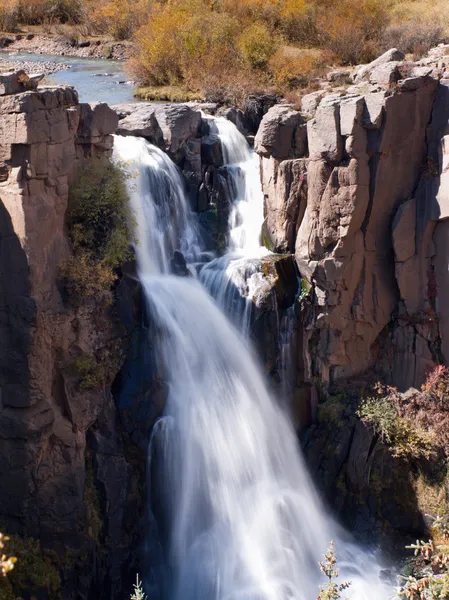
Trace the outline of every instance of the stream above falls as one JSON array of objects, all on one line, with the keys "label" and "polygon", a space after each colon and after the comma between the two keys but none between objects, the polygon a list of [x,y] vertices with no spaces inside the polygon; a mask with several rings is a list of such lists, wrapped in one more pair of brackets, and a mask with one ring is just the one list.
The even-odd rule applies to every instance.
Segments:
[{"label": "stream above falls", "polygon": [[134,85],[130,80],[130,76],[125,70],[125,65],[123,61],[89,58],[74,57],[43,54],[8,52],[1,52],[1,58],[13,64],[17,63],[17,67],[21,68],[20,63],[35,63],[35,73],[46,72],[45,64],[52,63],[61,64],[68,68],[46,75],[45,82],[50,85],[69,85],[74,86],[78,93],[80,102],[104,102],[116,104],[137,102],[134,96]]}]

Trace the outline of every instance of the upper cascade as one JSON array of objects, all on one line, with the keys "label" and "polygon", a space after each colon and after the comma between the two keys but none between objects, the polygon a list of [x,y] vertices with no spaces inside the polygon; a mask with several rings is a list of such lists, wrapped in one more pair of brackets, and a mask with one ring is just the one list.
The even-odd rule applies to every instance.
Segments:
[{"label": "upper cascade", "polygon": [[[136,254],[139,262],[146,274],[168,273],[172,271],[172,263],[176,251],[180,251],[189,262],[194,262],[201,257],[201,240],[196,216],[191,210],[184,192],[184,184],[178,169],[163,151],[141,138],[116,136],[114,146],[114,159],[124,164],[132,178],[132,184],[129,188],[131,204],[136,220],[136,237],[138,241],[136,245]],[[142,198],[147,198],[147,202],[142,202]]]},{"label": "upper cascade", "polygon": [[230,216],[230,242],[228,250],[233,251],[247,257],[254,257],[266,252],[261,246],[260,239],[262,226],[264,218],[263,211],[263,197],[260,179],[259,158],[250,148],[245,138],[238,130],[235,125],[224,117],[210,118],[211,130],[218,135],[222,147],[225,166],[230,172],[233,184],[231,201],[233,206]]}]

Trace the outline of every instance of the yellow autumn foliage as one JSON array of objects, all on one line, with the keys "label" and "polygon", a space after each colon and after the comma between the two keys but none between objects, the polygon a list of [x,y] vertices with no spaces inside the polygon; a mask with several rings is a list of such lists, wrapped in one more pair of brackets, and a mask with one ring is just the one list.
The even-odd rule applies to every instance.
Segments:
[{"label": "yellow autumn foliage", "polygon": [[[59,22],[84,26],[84,30],[122,40],[132,39],[136,44],[136,52],[130,66],[133,74],[143,86],[165,86],[184,90],[186,94],[207,96],[207,89],[265,89],[274,87],[278,90],[307,86],[317,75],[317,66],[348,65],[369,61],[390,47],[395,46],[419,56],[449,35],[449,17],[444,9],[446,0],[312,0],[0,0],[0,27],[5,31],[13,31],[21,24],[55,24]],[[314,58],[318,50],[319,61]]]}]

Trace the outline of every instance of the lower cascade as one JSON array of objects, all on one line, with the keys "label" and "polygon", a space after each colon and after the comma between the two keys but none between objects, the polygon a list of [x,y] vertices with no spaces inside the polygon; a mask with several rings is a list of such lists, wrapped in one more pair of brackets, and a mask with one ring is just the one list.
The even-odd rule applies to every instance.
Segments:
[{"label": "lower cascade", "polygon": [[[312,600],[317,596],[322,578],[318,565],[331,541],[335,541],[341,580],[352,582],[346,596],[359,600],[385,600],[392,596],[392,588],[381,581],[381,565],[373,555],[357,546],[328,515],[308,475],[289,416],[282,406],[272,398],[246,337],[239,332],[223,313],[192,269],[186,276],[173,276],[170,261],[175,251],[180,249],[188,263],[197,264],[202,261],[201,238],[195,215],[189,210],[179,174],[167,155],[138,137],[115,137],[115,158],[128,164],[133,177],[130,186],[131,203],[136,216],[136,251],[139,277],[144,289],[150,317],[152,342],[158,353],[162,375],[168,386],[168,398],[164,417],[155,425],[149,456],[151,471],[156,470],[160,509],[169,583],[164,593],[175,600],[214,599],[281,600],[285,599]],[[254,239],[247,254],[240,235],[233,237],[233,250],[241,257],[255,251]],[[236,226],[245,231],[244,215],[253,212],[239,206]],[[230,260],[224,255],[213,267],[221,278],[219,261],[229,268]],[[228,146],[227,159],[230,163],[247,161],[245,153],[233,160]],[[255,198],[247,190],[238,203]],[[248,185],[247,174],[242,183]]]}]

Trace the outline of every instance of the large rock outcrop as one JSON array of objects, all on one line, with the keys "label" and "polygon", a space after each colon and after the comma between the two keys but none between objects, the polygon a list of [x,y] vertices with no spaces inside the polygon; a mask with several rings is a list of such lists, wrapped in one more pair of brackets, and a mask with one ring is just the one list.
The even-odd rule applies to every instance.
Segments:
[{"label": "large rock outcrop", "polygon": [[[131,477],[121,437],[116,428],[115,409],[110,387],[91,388],[80,384],[79,374],[72,369],[76,356],[93,356],[102,363],[114,362],[118,347],[111,342],[123,339],[124,334],[116,316],[93,300],[74,305],[64,294],[59,282],[61,264],[72,255],[64,223],[69,189],[86,160],[109,156],[118,119],[115,113],[104,104],[90,105],[79,104],[76,92],[71,87],[51,88],[23,92],[11,86],[12,93],[0,96],[0,300],[1,304],[0,405],[0,525],[7,533],[38,540],[43,548],[55,550],[63,576],[61,592],[64,599],[87,598],[102,580],[97,597],[115,598],[121,589],[122,566],[129,558],[129,545],[125,524],[132,494],[128,487]],[[101,548],[115,548],[107,555]]]},{"label": "large rock outcrop", "polygon": [[[392,50],[370,65],[358,70],[353,87],[332,93],[316,92],[303,99],[304,116],[307,120],[307,137],[298,145],[296,131],[303,131],[302,114],[286,106],[275,107],[266,114],[256,137],[255,149],[260,155],[265,203],[265,244],[279,251],[295,250],[297,264],[301,275],[311,287],[312,306],[302,312],[304,350],[308,356],[308,382],[317,379],[327,382],[357,375],[373,368],[401,389],[420,385],[431,368],[443,360],[449,363],[449,329],[444,292],[448,286],[446,241],[447,205],[446,159],[448,112],[448,80],[440,55],[415,63],[402,62],[403,56]],[[395,77],[383,77],[388,69]]]}]

